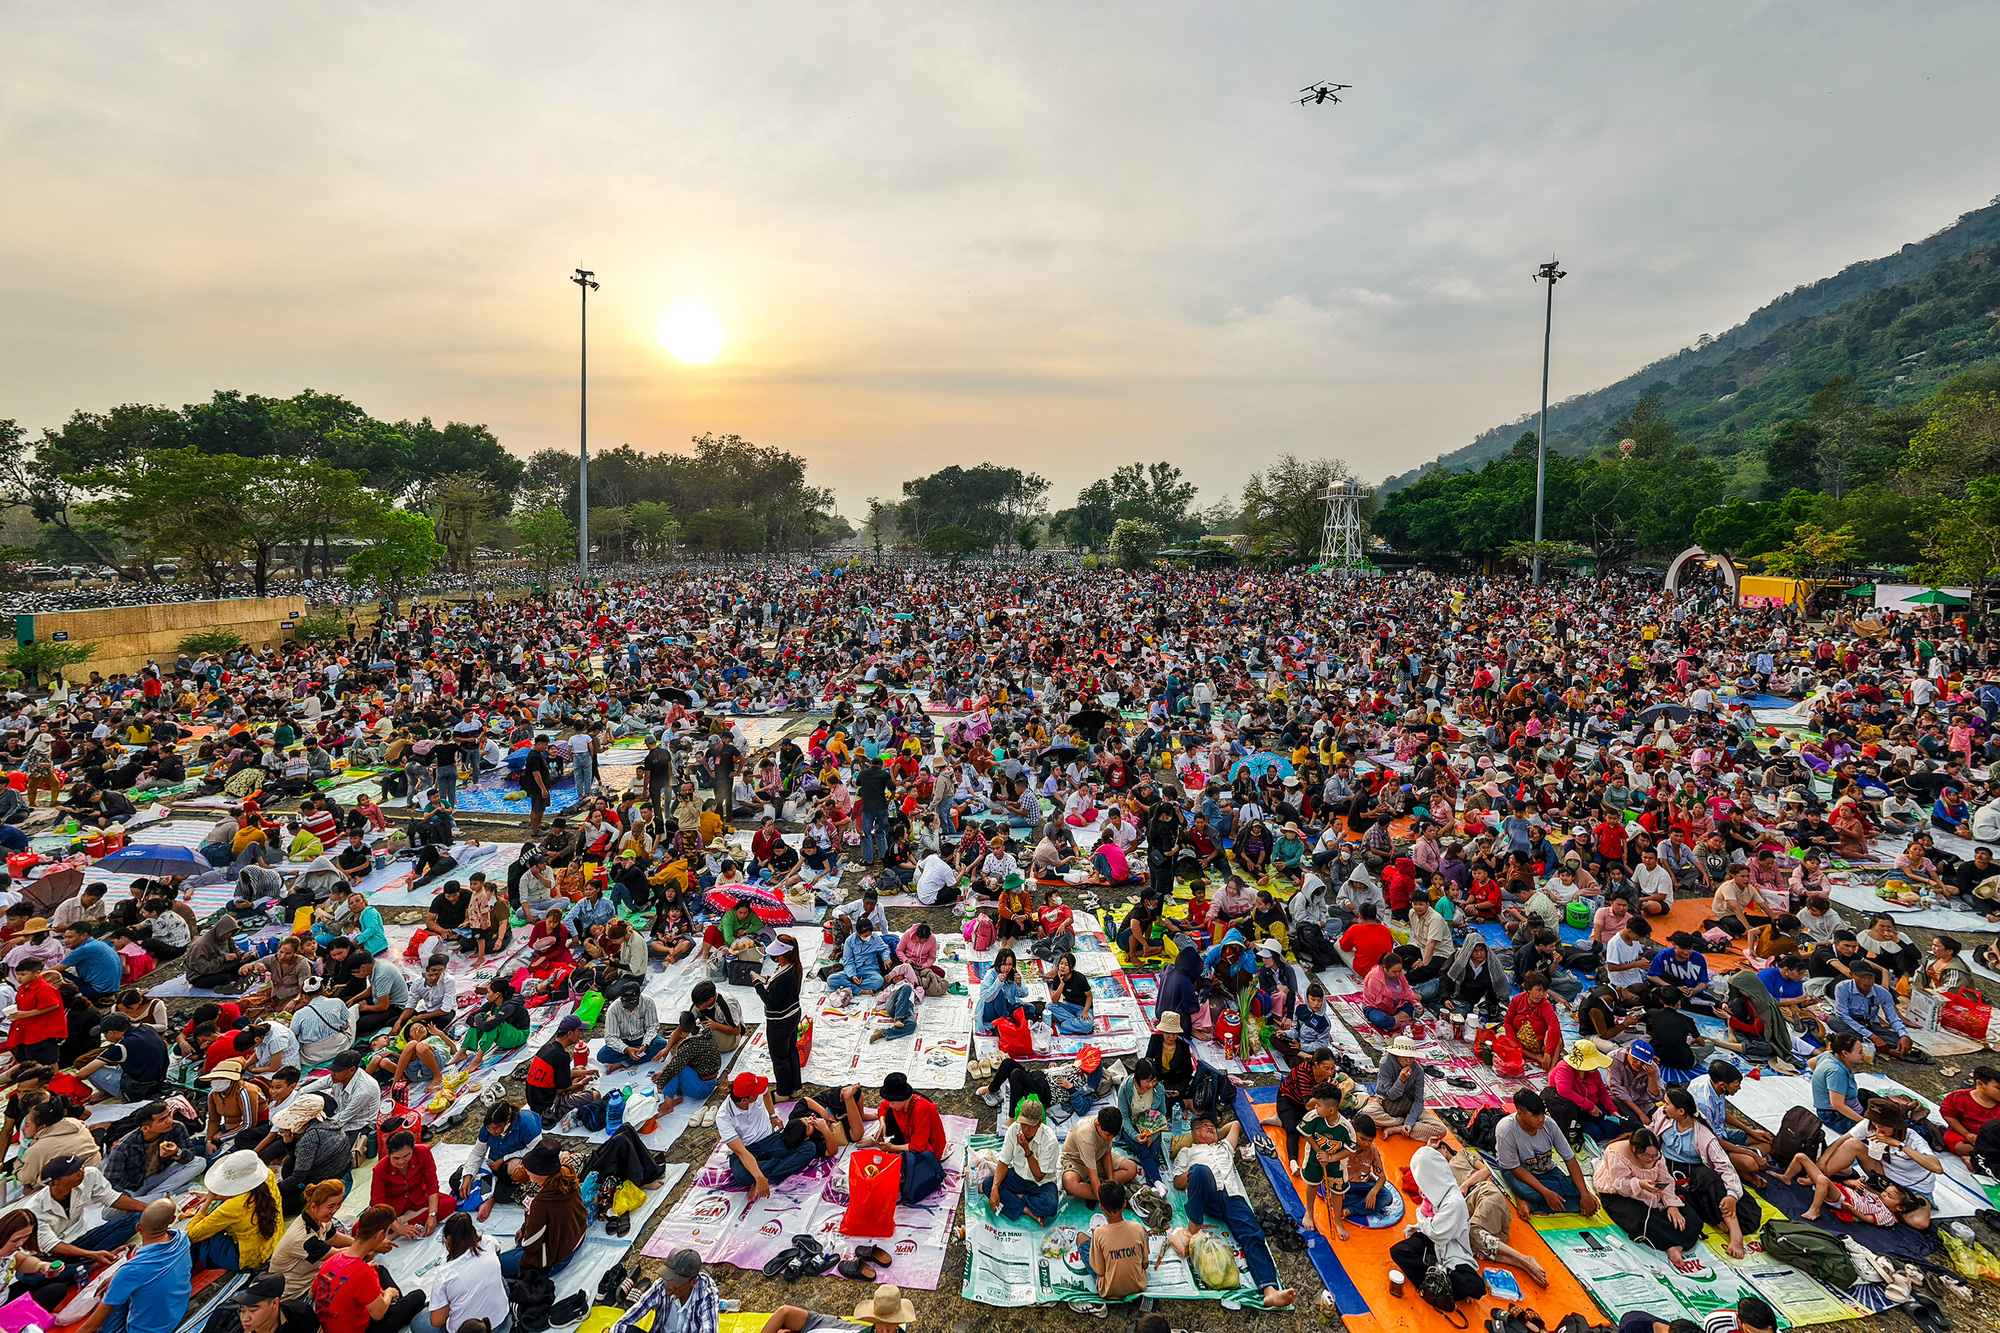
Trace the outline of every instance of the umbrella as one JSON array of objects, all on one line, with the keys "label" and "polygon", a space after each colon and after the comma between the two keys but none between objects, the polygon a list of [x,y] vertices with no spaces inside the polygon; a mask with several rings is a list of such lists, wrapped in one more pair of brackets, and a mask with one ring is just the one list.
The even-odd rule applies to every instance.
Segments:
[{"label": "umbrella", "polygon": [[1067,740],[1059,740],[1046,747],[1042,753],[1049,756],[1064,755],[1075,755],[1081,752],[1076,744]]},{"label": "umbrella", "polygon": [[1238,762],[1232,769],[1230,775],[1232,780],[1242,771],[1247,768],[1256,776],[1261,777],[1275,769],[1281,777],[1290,777],[1295,775],[1293,767],[1289,760],[1275,754],[1260,752]]},{"label": "umbrella", "polygon": [[658,691],[663,698],[686,707],[692,705],[692,696],[688,691],[674,687],[663,687]]},{"label": "umbrella", "polygon": [[1659,704],[1642,711],[1638,716],[1636,724],[1642,728],[1653,725],[1663,715],[1676,724],[1692,716],[1694,710],[1685,706],[1669,704]]},{"label": "umbrella", "polygon": [[138,876],[167,877],[195,874],[212,868],[208,860],[192,849],[171,844],[131,844],[97,862],[97,868]]},{"label": "umbrella", "polygon": [[725,911],[741,903],[747,903],[760,918],[768,924],[779,925],[793,924],[794,917],[781,895],[770,889],[753,885],[732,885],[718,887],[708,891],[703,900],[710,906]]},{"label": "umbrella", "polygon": [[1967,600],[1939,589],[1933,588],[1923,593],[1904,599],[1908,604],[1963,606],[1968,604]]},{"label": "umbrella", "polygon": [[1086,708],[1073,715],[1069,721],[1079,734],[1093,739],[1111,719],[1111,715],[1103,709]]},{"label": "umbrella", "polygon": [[1843,595],[1850,597],[1873,597],[1877,586],[1871,583],[1849,589]]}]

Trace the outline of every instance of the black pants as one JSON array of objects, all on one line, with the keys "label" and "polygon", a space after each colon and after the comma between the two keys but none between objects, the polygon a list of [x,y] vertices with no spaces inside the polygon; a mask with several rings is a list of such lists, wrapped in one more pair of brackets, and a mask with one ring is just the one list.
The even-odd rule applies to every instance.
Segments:
[{"label": "black pants", "polygon": [[960,899],[960,889],[958,885],[954,884],[945,887],[939,891],[934,901],[931,905],[937,907],[947,906],[956,904]]},{"label": "black pants", "polygon": [[1290,1099],[1281,1092],[1277,1098],[1277,1118],[1286,1135],[1286,1152],[1288,1160],[1294,1164],[1303,1163],[1303,1139],[1299,1127],[1308,1109],[1304,1104]]},{"label": "black pants", "polygon": [[1037,1097],[1046,1109],[1052,1106],[1053,1093],[1045,1075],[1008,1057],[997,1068],[986,1089],[988,1093],[1006,1090],[1002,1110],[1010,1114],[1022,1098],[1031,1095]]},{"label": "black pants", "polygon": [[[1396,1269],[1404,1274],[1407,1284],[1414,1289],[1421,1284],[1425,1275],[1436,1261],[1436,1247],[1431,1237],[1418,1232],[1389,1247],[1389,1255]],[[1486,1285],[1477,1268],[1468,1264],[1459,1264],[1450,1269],[1454,1295],[1460,1302],[1485,1295]]]},{"label": "black pants", "polygon": [[[1669,1165],[1682,1199],[1683,1212],[1692,1220],[1727,1231],[1721,1205],[1728,1192],[1719,1174],[1703,1163],[1688,1164],[1669,1159]],[[1755,1234],[1762,1222],[1761,1208],[1748,1194],[1737,1196],[1737,1220],[1744,1236]]]},{"label": "black pants", "polygon": [[[366,1333],[404,1333],[417,1313],[426,1309],[428,1302],[427,1295],[422,1289],[411,1292],[404,1292],[392,1304],[384,1316],[371,1320]],[[375,1264],[375,1271],[382,1288],[387,1289],[396,1284],[385,1268]]]},{"label": "black pants", "polygon": [[203,989],[214,989],[236,982],[240,972],[252,959],[244,958],[215,971],[192,976],[189,980],[192,986]]},{"label": "black pants", "polygon": [[802,1074],[798,1043],[799,1016],[795,1013],[791,1018],[767,1021],[767,1040],[772,1062],[774,1091],[779,1098],[796,1096],[802,1086]]},{"label": "black pants", "polygon": [[1642,1240],[1661,1251],[1692,1246],[1700,1240],[1704,1224],[1692,1209],[1682,1209],[1683,1225],[1679,1228],[1673,1227],[1665,1208],[1655,1208],[1630,1197],[1607,1193],[1600,1196],[1604,1209],[1626,1234],[1636,1240]]},{"label": "black pants", "polygon": [[1151,888],[1160,896],[1160,901],[1164,903],[1171,901],[1176,879],[1176,865],[1173,858],[1167,857],[1158,860],[1149,866]]},{"label": "black pants", "polygon": [[402,1011],[394,1008],[386,1008],[379,1011],[372,1012],[364,1010],[359,1013],[357,1025],[359,1034],[364,1035],[378,1031],[393,1025]]}]

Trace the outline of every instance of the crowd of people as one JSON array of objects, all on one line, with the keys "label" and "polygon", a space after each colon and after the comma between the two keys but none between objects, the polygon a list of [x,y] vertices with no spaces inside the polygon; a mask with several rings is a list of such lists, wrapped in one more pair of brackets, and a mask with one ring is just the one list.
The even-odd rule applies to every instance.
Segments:
[{"label": "crowd of people", "polygon": [[[56,1302],[132,1239],[158,1269],[270,1268],[283,1321],[389,1333],[425,1308],[438,1328],[502,1319],[478,1274],[560,1271],[597,1212],[578,1190],[597,1157],[558,1143],[603,1104],[588,1065],[647,1067],[663,1105],[710,1099],[734,1180],[754,1197],[853,1142],[902,1153],[905,1203],[936,1192],[950,1156],[938,1108],[894,1072],[880,1088],[806,1089],[798,1045],[803,951],[749,907],[710,909],[710,891],[748,885],[831,908],[819,964],[833,1004],[880,1003],[893,1041],[949,982],[937,963],[940,926],[995,954],[972,999],[977,1029],[1034,1021],[1066,1035],[1091,1031],[1093,993],[1075,965],[1079,915],[1095,915],[1130,966],[1160,973],[1151,1033],[1130,1071],[1012,1059],[982,1073],[1003,1142],[981,1206],[1046,1225],[1067,1197],[1096,1211],[1088,1252],[1103,1297],[1133,1296],[1150,1259],[1128,1211],[1176,1199],[1191,1231],[1226,1230],[1270,1307],[1290,1302],[1237,1169],[1236,1069],[1204,1061],[1195,1043],[1273,1052],[1287,1163],[1330,1200],[1338,1233],[1395,1189],[1380,1144],[1402,1135],[1428,1215],[1407,1236],[1406,1271],[1437,1254],[1540,1266],[1508,1237],[1509,1215],[1598,1208],[1682,1268],[1704,1223],[1739,1253],[1758,1225],[1743,1180],[1810,1183],[1817,1200],[1926,1228],[1941,1153],[2000,1158],[2000,1073],[1984,1068],[1932,1125],[1921,1103],[1865,1093],[1854,1073],[1868,1059],[1923,1061],[1899,999],[1966,984],[1971,970],[1955,935],[1918,949],[1887,914],[1849,921],[1830,896],[1857,863],[1887,901],[1962,912],[1967,935],[2000,922],[1999,814],[1990,763],[2000,748],[2000,650],[1982,625],[1919,615],[1811,624],[1789,609],[1670,600],[1630,581],[1535,589],[1510,579],[1354,581],[1262,573],[1024,574],[777,566],[421,609],[343,640],[172,661],[10,698],[0,724],[0,841],[65,818],[113,834],[151,798],[223,797],[198,875],[140,879],[123,899],[89,887],[43,916],[8,887],[6,1135],[25,1168],[9,1281]],[[485,1109],[474,1161],[446,1181],[408,1130],[378,1137],[385,1086],[443,1107],[486,1058],[526,1046],[539,1009],[602,996],[601,1017],[566,1016],[526,1062],[523,1094]],[[1438,1104],[1420,1052],[1447,1023],[1536,1075],[1480,1144]],[[1779,1142],[1729,1107],[1745,1063],[1808,1073],[1826,1144]],[[528,842],[499,881],[458,869],[465,784],[501,784],[526,817]],[[365,891],[393,831],[415,856],[431,953],[399,959]],[[388,1246],[441,1229],[451,1257],[422,1294],[396,1291],[377,1262]],[[746,1035],[740,987],[762,995],[773,1078],[721,1072]],[[707,975],[684,1013],[661,1015],[642,989],[650,972],[691,958]],[[522,944],[525,968],[460,995],[441,950],[496,957]],[[1359,982],[1360,1030],[1381,1057],[1357,1068],[1325,970],[1345,966]],[[145,993],[144,970],[171,963],[216,997],[175,1011]],[[646,1298],[705,1333],[699,1264]],[[368,1210],[336,1226],[360,1145],[374,1153]],[[461,1225],[505,1201],[529,1210],[511,1244]],[[600,1164],[657,1187],[657,1163],[618,1135]],[[260,918],[306,923],[265,956],[236,942]],[[378,792],[337,800],[321,786],[349,768],[379,774]],[[234,890],[230,909],[203,920],[187,897],[217,883]],[[1743,701],[1767,693],[1803,701],[1775,728]],[[141,1333],[168,1328],[148,1305],[170,1282],[122,1306]],[[606,783],[608,751],[636,747],[631,783]],[[919,918],[893,929],[881,899],[909,890]],[[95,1132],[81,1116],[93,1100],[132,1108]]]}]

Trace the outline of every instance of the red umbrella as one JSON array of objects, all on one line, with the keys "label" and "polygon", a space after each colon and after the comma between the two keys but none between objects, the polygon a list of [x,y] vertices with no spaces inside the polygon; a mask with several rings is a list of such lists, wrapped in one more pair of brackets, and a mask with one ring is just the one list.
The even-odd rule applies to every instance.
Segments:
[{"label": "red umbrella", "polygon": [[762,921],[773,925],[786,925],[794,923],[793,915],[782,896],[773,890],[755,885],[728,885],[710,889],[705,896],[706,903],[717,910],[726,911],[741,903],[747,903]]}]

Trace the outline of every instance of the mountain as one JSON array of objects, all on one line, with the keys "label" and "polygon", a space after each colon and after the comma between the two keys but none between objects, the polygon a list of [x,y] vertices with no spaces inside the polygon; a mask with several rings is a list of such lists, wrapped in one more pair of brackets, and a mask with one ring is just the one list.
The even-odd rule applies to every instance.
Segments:
[{"label": "mountain", "polygon": [[[1647,391],[1659,394],[1669,420],[1732,471],[1732,491],[1749,492],[1761,481],[1761,453],[1773,423],[1803,413],[1811,396],[1837,375],[1848,374],[1882,406],[1922,399],[1954,373],[2000,360],[2000,196],[1924,240],[1782,295],[1718,337],[1661,359],[1610,386],[1549,406],[1549,448],[1578,456],[1610,444],[1607,429]],[[1407,486],[1431,466],[1474,467],[1506,454],[1523,431],[1535,429],[1536,412],[1481,433],[1471,444],[1384,483],[1384,492]]]}]

